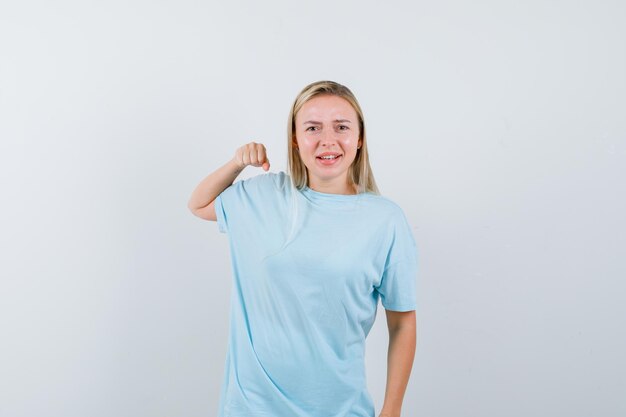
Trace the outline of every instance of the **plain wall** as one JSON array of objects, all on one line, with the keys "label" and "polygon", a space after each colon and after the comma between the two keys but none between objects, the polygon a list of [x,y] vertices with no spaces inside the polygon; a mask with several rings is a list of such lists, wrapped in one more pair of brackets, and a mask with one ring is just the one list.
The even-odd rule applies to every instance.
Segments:
[{"label": "plain wall", "polygon": [[[233,156],[236,148],[254,140],[266,145],[273,172],[286,169],[286,120],[293,99],[305,84],[326,78],[349,85],[364,109],[373,171],[382,193],[402,206],[413,228],[419,251],[417,351],[402,416],[447,417],[617,417],[626,415],[625,199],[626,113],[626,7],[624,1],[566,1],[306,2],[128,1],[4,1],[0,6],[0,173],[2,180],[0,278],[0,417],[215,416],[226,351],[231,274],[227,236],[218,232],[216,224],[192,216],[186,202],[198,182]],[[387,337],[382,305],[367,344],[367,381],[379,412],[384,397]],[[247,167],[240,179],[265,172],[260,168]]]}]

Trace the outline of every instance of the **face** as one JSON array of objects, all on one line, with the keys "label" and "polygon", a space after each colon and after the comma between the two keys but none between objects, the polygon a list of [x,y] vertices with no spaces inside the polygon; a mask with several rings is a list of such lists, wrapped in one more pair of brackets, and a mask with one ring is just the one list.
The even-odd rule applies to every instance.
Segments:
[{"label": "face", "polygon": [[[356,112],[348,101],[340,97],[332,95],[321,95],[311,99],[304,104],[297,114],[295,120],[295,126],[296,134],[294,146],[299,148],[299,154],[307,168],[310,183],[342,187],[346,185],[348,170],[356,156],[357,148],[361,146],[358,117]],[[325,154],[339,155],[336,159],[325,160],[319,157]]]}]

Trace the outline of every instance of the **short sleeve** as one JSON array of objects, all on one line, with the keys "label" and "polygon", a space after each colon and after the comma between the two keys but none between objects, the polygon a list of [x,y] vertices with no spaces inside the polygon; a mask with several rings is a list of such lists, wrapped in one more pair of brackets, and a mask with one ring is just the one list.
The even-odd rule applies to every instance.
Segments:
[{"label": "short sleeve", "polygon": [[384,269],[380,283],[376,288],[380,296],[383,307],[388,310],[399,311],[407,311],[416,310],[417,306],[417,246],[409,224],[403,212],[400,211],[393,223],[391,241],[389,246]]},{"label": "short sleeve", "polygon": [[236,181],[225,189],[215,199],[214,204],[219,232],[224,233],[230,233],[234,223],[238,222],[242,225],[245,218],[249,217],[254,210],[259,210],[263,204],[263,199],[267,194],[267,187],[273,184],[275,173],[265,173],[256,176]]},{"label": "short sleeve", "polygon": [[[224,210],[223,199],[223,195],[226,190],[224,190],[221,194],[216,197],[214,204],[218,227],[219,232],[223,233],[227,233],[227,226],[226,215]],[[229,188],[234,186],[232,184]]]},{"label": "short sleeve", "polygon": [[224,233],[229,233],[230,229],[231,217],[236,218],[238,214],[243,208],[246,203],[251,197],[251,186],[257,181],[254,176],[253,177],[236,181],[225,189],[216,197],[214,205],[219,232]]}]

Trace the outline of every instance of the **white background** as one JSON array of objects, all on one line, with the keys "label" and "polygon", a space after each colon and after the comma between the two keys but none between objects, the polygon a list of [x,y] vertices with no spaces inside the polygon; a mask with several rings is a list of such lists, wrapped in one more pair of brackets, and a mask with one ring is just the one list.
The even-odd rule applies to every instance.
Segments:
[{"label": "white background", "polygon": [[[286,124],[289,106],[301,88],[311,82],[327,78],[350,86],[364,109],[373,172],[383,194],[400,204],[411,223],[419,249],[418,343],[414,367],[404,403],[403,416],[444,417],[616,417],[626,415],[625,203],[626,109],[626,7],[624,1],[562,1],[302,2],[284,1],[256,2],[126,1],[4,1],[0,6],[0,173],[2,180],[0,250],[0,417],[60,417],[215,416],[226,350],[231,272],[227,236],[218,232],[216,223],[194,218],[185,205],[197,182],[231,158],[237,147],[252,141],[265,144],[274,172],[286,169]],[[379,411],[384,396],[387,338],[384,311],[380,305],[378,319],[367,341],[368,384]],[[240,179],[263,173],[262,168],[247,167]]]}]

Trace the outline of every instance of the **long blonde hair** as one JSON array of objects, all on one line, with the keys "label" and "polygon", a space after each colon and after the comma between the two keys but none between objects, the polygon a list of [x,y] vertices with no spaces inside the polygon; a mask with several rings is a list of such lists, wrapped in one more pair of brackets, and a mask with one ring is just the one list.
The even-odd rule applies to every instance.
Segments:
[{"label": "long blonde hair", "polygon": [[345,86],[333,81],[319,81],[307,85],[296,98],[290,110],[287,129],[288,139],[287,144],[288,166],[287,170],[292,179],[292,183],[295,188],[301,189],[308,184],[308,179],[306,167],[297,150],[293,145],[296,130],[295,121],[297,114],[306,102],[319,95],[332,95],[340,97],[348,101],[354,109],[358,117],[359,127],[359,137],[362,143],[349,170],[348,177],[359,193],[368,192],[380,194],[375,181],[369,161],[364,119],[362,110],[354,94]]},{"label": "long blonde hair", "polygon": [[306,86],[298,95],[294,101],[289,113],[287,131],[287,150],[288,156],[287,173],[292,180],[284,186],[289,186],[291,190],[291,200],[290,231],[279,252],[287,246],[295,237],[298,227],[299,213],[298,194],[308,183],[307,169],[294,144],[296,129],[295,122],[296,116],[304,104],[316,96],[325,95],[332,95],[340,97],[348,101],[354,109],[358,117],[359,131],[359,138],[361,142],[361,146],[357,151],[355,158],[349,169],[348,177],[358,194],[369,193],[381,195],[375,181],[369,161],[364,119],[362,110],[354,94],[345,86],[333,81],[324,80],[312,83]]}]

